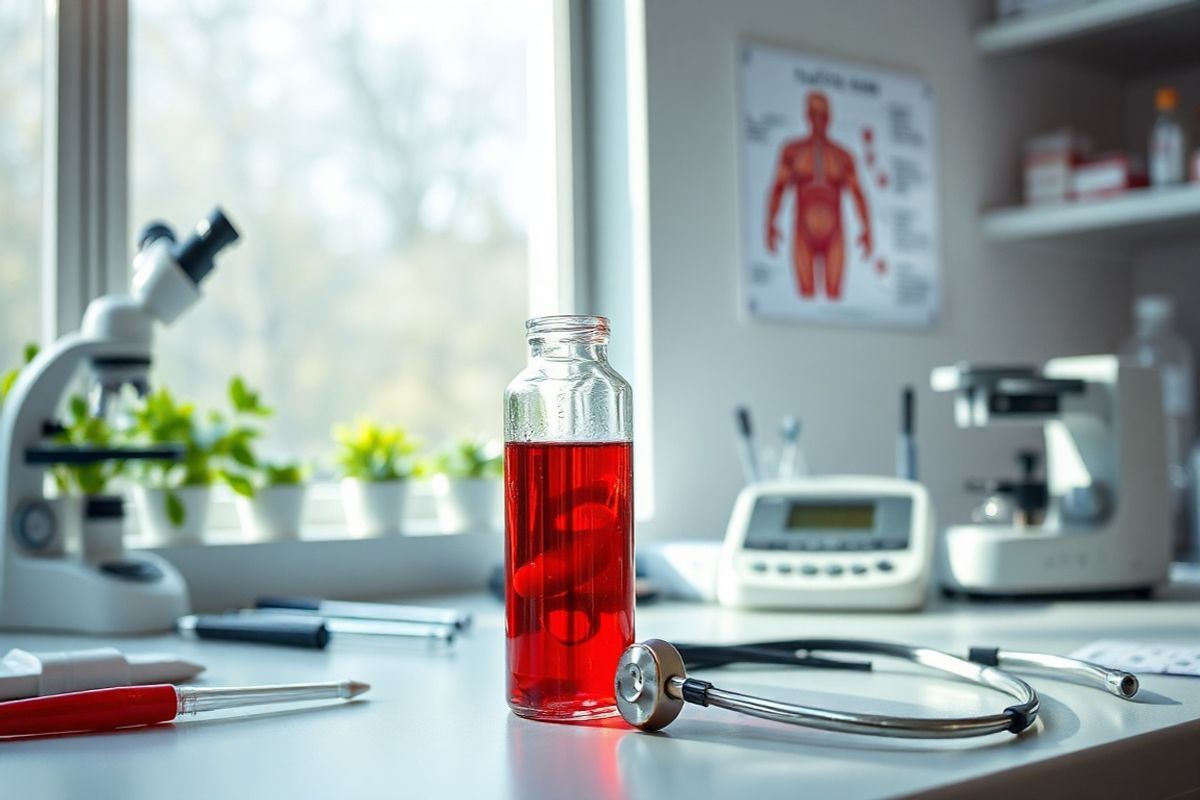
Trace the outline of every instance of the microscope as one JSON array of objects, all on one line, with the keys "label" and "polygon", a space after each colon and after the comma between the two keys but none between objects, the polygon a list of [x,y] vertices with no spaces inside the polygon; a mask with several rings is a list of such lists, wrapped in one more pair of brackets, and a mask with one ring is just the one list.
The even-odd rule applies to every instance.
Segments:
[{"label": "microscope", "polygon": [[[0,509],[0,629],[31,629],[113,634],[142,633],[170,630],[177,618],[190,612],[187,588],[180,573],[166,561],[149,553],[125,553],[118,542],[98,557],[95,552],[72,553],[67,546],[68,532],[79,525],[80,504],[67,497],[44,497],[45,469],[56,464],[84,464],[140,458],[162,460],[180,457],[177,448],[103,448],[46,444],[58,429],[53,417],[78,368],[87,365],[93,377],[89,413],[103,417],[115,395],[128,385],[143,395],[147,388],[155,321],[169,325],[200,298],[199,285],[212,269],[215,255],[238,238],[238,233],[219,208],[214,210],[185,241],[177,242],[171,229],[160,223],[149,224],[140,235],[130,294],[100,296],[88,305],[79,331],[64,335],[35,357],[22,371],[6,399],[0,417]],[[120,498],[109,498],[107,513],[121,516]]]},{"label": "microscope", "polygon": [[1160,376],[1156,370],[1124,362],[1110,355],[1050,359],[1043,367],[983,367],[967,364],[936,368],[930,377],[933,390],[954,393],[955,424],[961,428],[992,426],[1038,426],[1044,431],[1045,479],[1038,479],[1036,453],[1021,453],[1022,475],[1018,480],[967,484],[971,490],[984,489],[993,495],[976,512],[974,523],[948,526],[938,553],[940,577],[945,593],[985,597],[1132,594],[1146,595],[1167,580],[1172,546]]}]

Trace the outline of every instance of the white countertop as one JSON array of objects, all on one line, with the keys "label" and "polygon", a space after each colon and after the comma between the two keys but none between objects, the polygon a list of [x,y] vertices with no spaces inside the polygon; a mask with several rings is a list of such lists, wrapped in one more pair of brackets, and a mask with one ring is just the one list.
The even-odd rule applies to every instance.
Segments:
[{"label": "white countertop", "polygon": [[[500,604],[481,595],[446,603],[476,610],[476,627],[449,652],[347,640],[320,652],[165,637],[108,641],[128,651],[168,650],[208,665],[201,683],[215,686],[355,678],[374,687],[360,702],[260,711],[110,733],[0,742],[0,783],[5,797],[207,800],[241,797],[667,798],[882,797],[905,795],[983,796],[1056,794],[1052,787],[1075,796],[1162,796],[1200,785],[1200,678],[1143,675],[1142,702],[1127,702],[1090,688],[1028,676],[1043,698],[1042,720],[1027,735],[946,742],[913,742],[804,730],[690,705],[663,734],[643,734],[616,723],[592,727],[531,722],[511,716],[504,703],[503,619]],[[1117,638],[1195,644],[1200,631],[1197,600],[1002,605],[941,605],[913,615],[745,613],[698,605],[653,604],[637,611],[638,636],[713,642],[828,636],[886,639],[964,652],[972,644],[1066,653],[1095,638]],[[994,712],[1008,703],[1001,694],[980,694],[966,684],[914,676],[906,667],[879,660],[873,674],[760,669],[704,673],[720,685],[833,707],[921,714]],[[54,650],[99,645],[98,639],[8,633],[0,635],[0,649]]]}]

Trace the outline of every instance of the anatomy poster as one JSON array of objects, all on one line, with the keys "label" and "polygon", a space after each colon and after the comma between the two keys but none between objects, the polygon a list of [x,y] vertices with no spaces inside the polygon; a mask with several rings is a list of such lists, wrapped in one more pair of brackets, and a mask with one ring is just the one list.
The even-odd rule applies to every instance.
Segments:
[{"label": "anatomy poster", "polygon": [[743,299],[754,318],[832,323],[927,326],[935,322],[940,304],[940,265],[933,93],[928,83],[917,75],[834,60],[761,44],[743,43],[740,56],[742,236],[743,242]]}]

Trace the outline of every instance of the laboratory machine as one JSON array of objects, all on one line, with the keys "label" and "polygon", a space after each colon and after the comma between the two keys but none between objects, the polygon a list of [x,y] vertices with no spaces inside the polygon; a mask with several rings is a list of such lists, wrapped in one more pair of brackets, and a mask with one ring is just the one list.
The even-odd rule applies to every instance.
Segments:
[{"label": "laboratory machine", "polygon": [[985,489],[989,495],[971,523],[948,526],[937,553],[941,585],[947,593],[989,597],[1129,593],[1146,594],[1167,580],[1172,548],[1160,378],[1156,370],[1106,355],[1050,359],[1043,367],[987,367],[965,364],[936,368],[930,377],[933,390],[953,393],[955,422],[961,428],[1012,426],[1041,428],[1045,449],[1045,481],[1037,478],[1037,459],[1026,453],[1022,458],[1022,476],[1015,481],[969,482],[970,490]]},{"label": "laboratory machine", "polygon": [[88,305],[79,331],[68,333],[37,355],[22,371],[6,399],[0,417],[0,510],[0,628],[38,629],[98,633],[136,633],[168,630],[189,608],[188,590],[179,572],[161,558],[145,553],[113,552],[107,547],[103,558],[91,557],[85,542],[82,555],[68,547],[68,532],[79,527],[80,504],[67,497],[46,497],[45,470],[57,464],[83,464],[142,458],[162,460],[181,455],[175,448],[89,447],[54,444],[56,410],[82,366],[90,369],[92,385],[90,413],[101,417],[126,385],[143,394],[147,388],[155,323],[170,324],[200,298],[199,285],[212,269],[215,255],[238,238],[238,232],[218,208],[200,222],[189,238],[179,242],[168,227],[158,222],[147,227],[140,238],[130,293],[101,296]]},{"label": "laboratory machine", "polygon": [[931,568],[934,521],[927,489],[915,481],[883,476],[822,476],[763,481],[749,484],[739,493],[728,525],[717,568],[717,595],[723,606],[804,610],[808,609],[913,610],[924,605]]}]

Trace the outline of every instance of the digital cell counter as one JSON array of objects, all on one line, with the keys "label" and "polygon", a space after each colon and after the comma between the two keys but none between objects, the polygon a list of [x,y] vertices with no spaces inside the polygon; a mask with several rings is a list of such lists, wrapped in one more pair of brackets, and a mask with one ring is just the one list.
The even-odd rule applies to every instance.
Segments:
[{"label": "digital cell counter", "polygon": [[746,608],[904,610],[919,608],[924,603],[932,564],[933,519],[927,491],[921,484],[896,478],[869,476],[824,476],[752,483],[742,490],[735,503],[718,565],[717,596],[723,605]]}]

